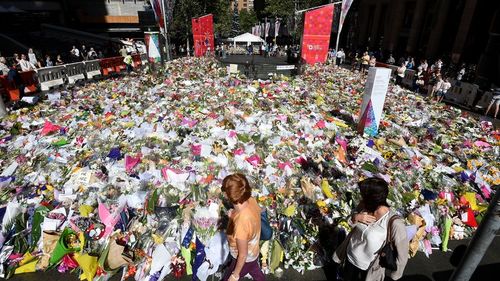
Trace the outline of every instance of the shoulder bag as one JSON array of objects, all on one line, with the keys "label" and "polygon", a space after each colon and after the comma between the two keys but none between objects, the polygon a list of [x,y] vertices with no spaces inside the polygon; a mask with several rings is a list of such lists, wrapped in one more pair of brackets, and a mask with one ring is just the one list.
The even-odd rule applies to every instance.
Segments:
[{"label": "shoulder bag", "polygon": [[397,259],[398,253],[393,241],[391,240],[392,228],[393,221],[399,218],[396,214],[389,219],[387,233],[386,241],[384,246],[380,249],[379,256],[380,266],[392,271],[397,271]]}]

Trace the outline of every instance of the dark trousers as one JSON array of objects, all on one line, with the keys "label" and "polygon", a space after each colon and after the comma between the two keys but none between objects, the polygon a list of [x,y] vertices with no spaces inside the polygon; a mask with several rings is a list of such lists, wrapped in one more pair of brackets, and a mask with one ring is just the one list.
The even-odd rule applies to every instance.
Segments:
[{"label": "dark trousers", "polygon": [[347,260],[346,260],[343,271],[343,281],[366,281],[367,273],[367,271],[359,269],[359,268],[352,264]]},{"label": "dark trousers", "polygon": [[[258,259],[254,261],[245,263],[240,273],[240,278],[243,278],[245,275],[250,274],[254,281],[265,281],[265,276],[262,272],[258,263]],[[227,268],[223,278],[223,281],[228,281],[236,265],[237,260],[231,257],[231,262],[228,268]]]}]

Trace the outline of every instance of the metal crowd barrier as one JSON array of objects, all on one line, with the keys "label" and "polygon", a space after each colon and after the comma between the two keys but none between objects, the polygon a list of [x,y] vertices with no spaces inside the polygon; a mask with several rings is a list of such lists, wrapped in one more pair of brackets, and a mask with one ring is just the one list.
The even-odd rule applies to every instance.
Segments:
[{"label": "metal crowd barrier", "polygon": [[65,67],[63,66],[54,66],[52,67],[47,67],[39,69],[36,70],[38,78],[41,88],[42,91],[46,91],[53,87],[58,86],[64,85],[66,77],[65,74]]},{"label": "metal crowd barrier", "polygon": [[99,60],[93,60],[89,61],[84,61],[86,77],[88,79],[92,79],[93,77],[101,75],[101,70],[99,62]]},{"label": "metal crowd barrier", "polygon": [[411,88],[413,87],[414,81],[415,71],[413,70],[406,70],[405,75],[402,81],[403,85],[404,85]]},{"label": "metal crowd barrier", "polygon": [[[24,93],[30,93],[38,91],[39,87],[43,91],[48,91],[50,88],[63,85],[67,82],[73,84],[79,80],[91,79],[100,75],[106,76],[111,73],[118,73],[126,69],[126,65],[123,61],[123,56],[110,58],[65,64],[65,65],[41,68],[34,71],[19,72],[22,82],[21,86],[9,81],[6,75],[0,75],[0,95],[7,95],[10,100],[15,101],[20,100],[20,87],[24,86]],[[148,63],[148,59],[147,54],[138,54],[132,56],[136,68]]]},{"label": "metal crowd barrier", "polygon": [[79,62],[75,63],[71,63],[64,65],[65,68],[68,81],[69,84],[73,84],[78,81],[81,80],[85,80],[85,75],[86,71],[85,66],[83,62]]},{"label": "metal crowd barrier", "polygon": [[472,107],[474,101],[478,93],[479,87],[478,85],[474,84],[467,83],[454,81],[449,82],[453,85],[447,92],[445,96],[445,101],[459,105],[463,105],[468,107]]}]

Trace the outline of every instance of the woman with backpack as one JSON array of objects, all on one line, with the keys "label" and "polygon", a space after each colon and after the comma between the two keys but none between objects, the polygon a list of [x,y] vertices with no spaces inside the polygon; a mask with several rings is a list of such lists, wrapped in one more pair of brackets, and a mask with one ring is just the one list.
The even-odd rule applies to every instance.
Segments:
[{"label": "woman with backpack", "polygon": [[352,224],[352,230],[342,244],[338,247],[332,259],[342,267],[343,281],[383,281],[386,274],[393,280],[401,278],[408,259],[408,244],[406,228],[404,222],[388,205],[387,198],[389,190],[388,185],[384,180],[377,178],[368,178],[358,183],[361,195],[361,200],[350,220]]}]

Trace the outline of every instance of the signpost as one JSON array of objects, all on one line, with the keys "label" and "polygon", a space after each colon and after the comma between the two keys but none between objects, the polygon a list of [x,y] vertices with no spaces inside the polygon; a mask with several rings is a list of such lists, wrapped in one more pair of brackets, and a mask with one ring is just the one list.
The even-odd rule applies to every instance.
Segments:
[{"label": "signpost", "polygon": [[362,134],[363,132],[372,137],[377,135],[380,121],[382,116],[383,108],[391,74],[391,70],[386,68],[373,67],[369,69],[359,118],[358,119],[358,132]]}]

